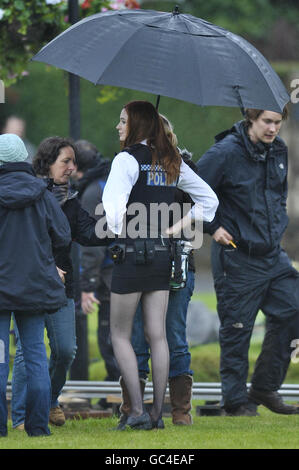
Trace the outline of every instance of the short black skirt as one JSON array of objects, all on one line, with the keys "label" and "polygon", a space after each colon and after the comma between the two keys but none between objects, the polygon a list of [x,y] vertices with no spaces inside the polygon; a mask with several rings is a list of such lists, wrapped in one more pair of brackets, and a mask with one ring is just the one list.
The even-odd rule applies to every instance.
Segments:
[{"label": "short black skirt", "polygon": [[170,255],[168,251],[163,251],[159,252],[156,252],[153,262],[151,264],[143,265],[138,265],[134,264],[135,253],[126,253],[125,259],[123,263],[114,265],[112,279],[111,292],[122,294],[136,292],[145,292],[159,290],[169,290],[170,286],[170,280],[171,266]]}]

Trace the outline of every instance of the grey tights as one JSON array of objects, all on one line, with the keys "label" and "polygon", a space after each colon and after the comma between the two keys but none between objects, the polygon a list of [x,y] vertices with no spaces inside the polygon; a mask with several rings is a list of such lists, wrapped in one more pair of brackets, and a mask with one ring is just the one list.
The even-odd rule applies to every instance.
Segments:
[{"label": "grey tights", "polygon": [[111,337],[115,357],[117,361],[123,378],[125,382],[129,393],[131,405],[131,416],[140,416],[143,412],[142,399],[140,388],[137,361],[136,356],[131,343],[131,336],[134,317],[139,302],[141,299],[142,305],[145,337],[150,346],[151,354],[153,386],[154,393],[153,406],[150,414],[155,422],[161,414],[168,379],[169,369],[169,354],[168,345],[166,337],[166,316],[169,292],[167,291],[150,291],[152,292],[121,294],[111,293],[111,302],[110,319]]}]

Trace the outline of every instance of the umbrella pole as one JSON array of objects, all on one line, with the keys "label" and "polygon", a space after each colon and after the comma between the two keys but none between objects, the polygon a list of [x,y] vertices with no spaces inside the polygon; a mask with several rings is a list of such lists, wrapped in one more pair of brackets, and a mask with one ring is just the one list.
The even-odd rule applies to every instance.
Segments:
[{"label": "umbrella pole", "polygon": [[242,100],[241,95],[239,90],[239,86],[238,85],[233,87],[236,92],[239,105],[241,112],[244,118],[245,114],[245,111]]},{"label": "umbrella pole", "polygon": [[160,100],[160,95],[157,95],[156,106],[156,110],[158,111]]},{"label": "umbrella pole", "polygon": [[[69,132],[71,138],[75,140],[80,140],[80,127],[81,123],[80,114],[80,78],[76,75],[69,73]],[[69,18],[71,24],[76,23],[79,19],[79,7],[78,0],[68,0],[68,4]]]}]

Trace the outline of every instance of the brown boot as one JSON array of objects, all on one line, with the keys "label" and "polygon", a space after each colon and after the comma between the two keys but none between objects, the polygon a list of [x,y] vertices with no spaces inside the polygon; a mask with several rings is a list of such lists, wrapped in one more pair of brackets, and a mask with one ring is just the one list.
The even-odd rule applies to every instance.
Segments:
[{"label": "brown boot", "polygon": [[65,416],[62,408],[60,407],[62,406],[58,406],[50,409],[49,419],[49,423],[57,426],[61,426],[65,424]]},{"label": "brown boot", "polygon": [[[122,391],[122,402],[120,406],[120,420],[117,429],[121,430],[125,429],[127,419],[130,413],[131,406],[129,394],[128,390],[124,381],[122,377],[120,377],[120,383]],[[142,397],[143,399],[146,382],[146,380],[145,379],[140,379],[140,386]]]},{"label": "brown boot", "polygon": [[172,421],[174,425],[192,425],[192,417],[190,413],[191,408],[192,390],[192,386],[193,380],[192,376],[188,375],[183,375],[175,377],[169,379],[169,385],[170,399],[172,411]]}]

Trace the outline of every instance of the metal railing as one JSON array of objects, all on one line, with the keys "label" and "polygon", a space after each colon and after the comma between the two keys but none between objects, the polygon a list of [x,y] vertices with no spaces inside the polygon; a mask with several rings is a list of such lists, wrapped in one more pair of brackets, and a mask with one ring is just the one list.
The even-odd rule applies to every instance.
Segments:
[{"label": "metal railing", "polygon": [[[119,382],[91,381],[67,381],[62,391],[62,396],[66,396],[70,398],[83,398],[87,399],[96,398],[100,398],[109,396],[120,397],[121,395],[121,388]],[[217,400],[221,400],[222,395],[221,388],[221,384],[216,382],[211,383],[193,382],[192,395],[193,399],[216,401]],[[299,400],[299,384],[283,384],[280,390],[278,391],[284,400],[291,401]],[[151,381],[146,384],[144,396],[146,400],[153,397],[153,385]],[[11,382],[8,382],[7,391],[8,398],[11,395]],[[167,386],[166,395],[169,395],[169,389]],[[250,388],[250,383],[248,383],[246,387]]]}]

